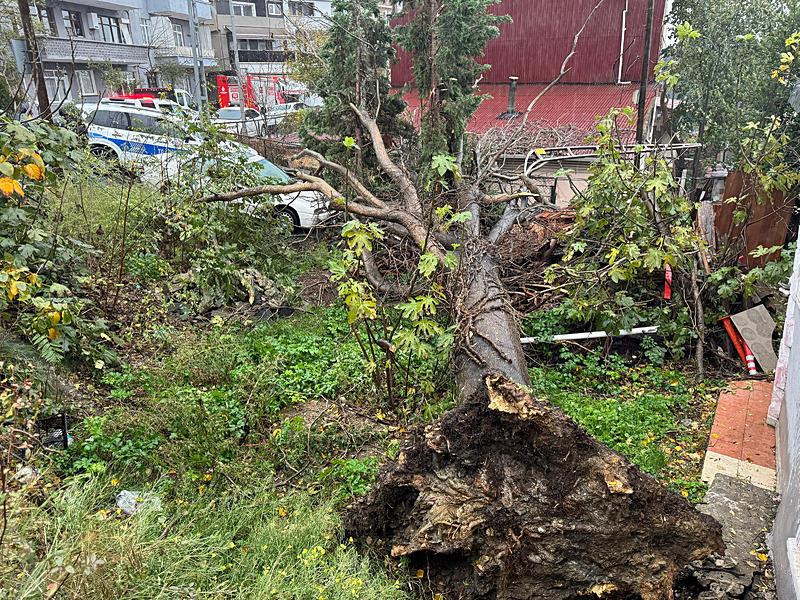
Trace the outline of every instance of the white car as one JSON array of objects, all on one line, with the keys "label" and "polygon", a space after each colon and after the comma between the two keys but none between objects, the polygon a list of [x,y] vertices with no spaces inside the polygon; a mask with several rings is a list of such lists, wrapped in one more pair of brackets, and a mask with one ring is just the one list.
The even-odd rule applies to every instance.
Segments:
[{"label": "white car", "polygon": [[[197,164],[201,160],[194,149],[203,142],[196,134],[188,135],[180,119],[156,109],[142,108],[123,103],[95,103],[76,106],[86,118],[90,151],[98,157],[117,160],[122,165],[138,173],[141,179],[155,186],[164,186],[177,179],[188,167],[196,177],[196,171],[206,172],[214,161]],[[273,201],[278,209],[290,219],[295,228],[312,228],[331,218],[335,214],[328,210],[328,203],[324,196],[316,192],[300,192],[295,194],[274,197]],[[287,183],[292,180],[286,173],[247,146],[227,140],[222,147],[231,160],[231,164],[254,164],[265,182]]]},{"label": "white car", "polygon": [[255,137],[266,135],[268,127],[274,125],[273,121],[269,117],[262,116],[258,111],[248,108],[244,109],[244,119],[242,119],[242,113],[240,107],[236,106],[218,109],[212,122],[225,131],[230,133]]},{"label": "white car", "polygon": [[[331,221],[337,212],[329,209],[329,203],[325,196],[315,191],[302,191],[291,194],[286,194],[272,197],[272,201],[278,211],[288,219],[294,228],[310,229],[324,224]],[[277,166],[247,146],[233,142],[230,155],[232,165],[244,163],[252,167],[260,180],[259,184],[273,183],[278,184],[289,184],[295,182],[290,176]],[[180,169],[186,169],[189,164],[195,170],[206,172],[213,167],[216,161],[203,161],[198,158],[187,157]],[[258,205],[250,199],[242,202],[245,212],[251,213],[255,211]]]}]

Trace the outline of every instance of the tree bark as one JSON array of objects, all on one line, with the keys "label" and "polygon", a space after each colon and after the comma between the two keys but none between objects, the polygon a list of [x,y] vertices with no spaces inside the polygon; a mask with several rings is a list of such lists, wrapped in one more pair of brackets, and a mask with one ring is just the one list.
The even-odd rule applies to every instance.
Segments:
[{"label": "tree bark", "polygon": [[44,73],[35,33],[30,15],[30,8],[28,0],[18,0],[18,6],[28,53],[30,58],[32,78],[36,89],[39,113],[40,118],[51,119],[50,103],[44,77]]},{"label": "tree bark", "polygon": [[484,391],[484,378],[490,372],[501,373],[510,380],[522,385],[529,384],[526,361],[520,340],[520,329],[504,285],[500,279],[499,268],[487,242],[477,238],[467,242],[463,249],[460,268],[455,276],[456,280],[453,289],[453,305],[457,327],[455,354],[456,380],[460,399],[464,400]]}]

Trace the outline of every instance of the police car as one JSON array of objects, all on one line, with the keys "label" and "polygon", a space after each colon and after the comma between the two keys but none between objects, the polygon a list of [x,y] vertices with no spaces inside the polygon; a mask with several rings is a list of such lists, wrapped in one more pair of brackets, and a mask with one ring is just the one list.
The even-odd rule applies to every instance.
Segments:
[{"label": "police car", "polygon": [[[89,148],[93,155],[110,160],[115,160],[138,174],[143,181],[160,187],[174,180],[188,167],[198,169],[200,178],[204,177],[208,165],[200,165],[194,150],[202,141],[197,134],[188,134],[182,120],[160,110],[136,106],[127,103],[102,101],[98,103],[77,105],[86,120]],[[275,197],[273,201],[278,209],[298,228],[311,228],[330,220],[333,215],[324,196],[311,190]],[[233,162],[240,161],[250,164],[265,182],[291,183],[292,179],[288,174],[247,146],[229,140],[225,144]]]}]

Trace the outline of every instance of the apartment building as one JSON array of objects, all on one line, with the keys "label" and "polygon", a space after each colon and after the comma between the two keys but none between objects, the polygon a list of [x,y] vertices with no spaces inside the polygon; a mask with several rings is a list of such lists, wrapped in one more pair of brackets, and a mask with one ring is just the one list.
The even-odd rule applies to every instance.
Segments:
[{"label": "apartment building", "polygon": [[[332,9],[331,0],[215,0],[216,14],[213,29],[213,46],[221,68],[225,70],[236,70],[237,66],[240,75],[249,74],[271,76],[283,76],[287,74],[286,61],[293,51],[298,32],[307,32],[327,28]],[[380,3],[381,12],[389,18],[395,9],[395,3],[388,0]]]},{"label": "apartment building", "polygon": [[[180,87],[188,87],[193,69],[193,56],[190,40],[188,0],[83,0],[72,2],[60,0],[35,0],[31,5],[31,16],[38,34],[38,41],[49,98],[54,104],[66,101],[92,101],[106,95],[110,88],[120,88],[171,83]],[[211,27],[214,11],[210,1],[196,0],[200,57],[207,68],[216,67],[217,63],[211,43]],[[20,39],[16,40],[15,49],[25,48]]]}]

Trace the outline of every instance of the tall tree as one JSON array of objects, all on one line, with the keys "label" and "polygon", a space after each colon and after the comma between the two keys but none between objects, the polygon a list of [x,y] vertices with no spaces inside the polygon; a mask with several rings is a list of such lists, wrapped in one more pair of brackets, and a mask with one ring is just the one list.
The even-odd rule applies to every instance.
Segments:
[{"label": "tall tree", "polygon": [[409,21],[397,29],[397,38],[400,46],[412,55],[415,84],[423,109],[421,129],[422,135],[423,160],[428,160],[437,153],[456,153],[468,121],[480,103],[482,98],[475,93],[479,78],[490,66],[476,60],[483,52],[488,41],[498,36],[500,23],[510,21],[509,17],[492,14],[488,9],[500,0],[412,0],[404,2],[403,14]]},{"label": "tall tree", "polygon": [[798,10],[790,11],[782,0],[749,0],[744,7],[739,0],[719,0],[710,3],[703,0],[676,0],[669,17],[677,32],[677,40],[664,52],[670,72],[678,77],[674,93],[681,101],[675,112],[674,127],[682,133],[696,132],[705,147],[704,153],[710,158],[723,150],[737,155],[742,137],[741,125],[775,114],[780,115],[787,110],[788,92],[769,78],[778,49],[789,34],[798,28]]},{"label": "tall tree", "polygon": [[27,0],[18,0],[18,4],[23,31],[31,67],[32,77],[35,86],[37,97],[39,114],[42,118],[50,119],[50,102],[45,82],[43,69],[38,44],[30,14],[30,6]]},{"label": "tall tree", "polygon": [[320,77],[310,87],[325,100],[324,106],[309,115],[302,130],[304,142],[311,148],[332,159],[341,159],[345,150],[340,141],[347,136],[354,136],[358,150],[359,162],[363,159],[374,165],[374,153],[364,144],[369,138],[364,135],[363,126],[349,105],[353,104],[369,114],[377,114],[377,123],[386,136],[408,135],[412,130],[397,116],[406,108],[401,95],[390,95],[388,70],[395,55],[388,23],[379,11],[376,0],[334,0],[329,34],[322,48],[321,59],[325,67]]}]

